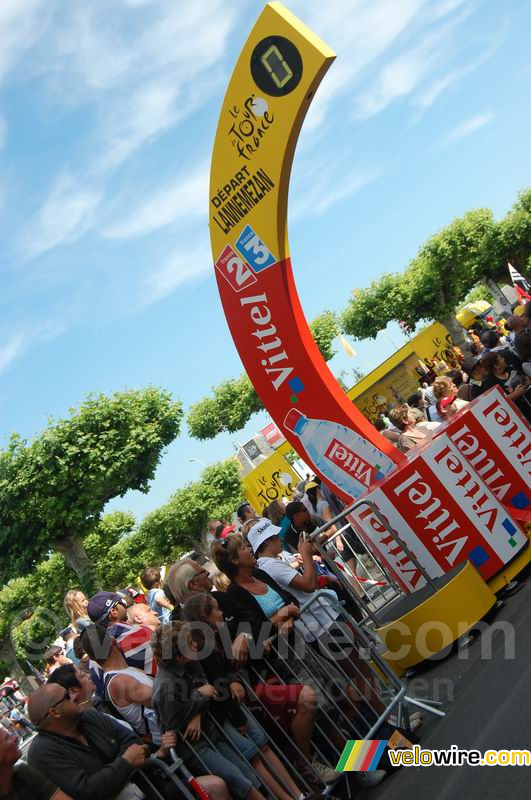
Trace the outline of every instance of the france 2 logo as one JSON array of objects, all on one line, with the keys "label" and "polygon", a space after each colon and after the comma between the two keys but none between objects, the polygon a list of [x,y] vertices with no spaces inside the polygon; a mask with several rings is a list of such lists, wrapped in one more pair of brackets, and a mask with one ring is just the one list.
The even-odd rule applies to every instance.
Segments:
[{"label": "france 2 logo", "polygon": [[239,292],[251,285],[257,282],[257,278],[248,265],[233,249],[230,245],[227,245],[215,263],[215,267],[227,281],[234,291]]}]

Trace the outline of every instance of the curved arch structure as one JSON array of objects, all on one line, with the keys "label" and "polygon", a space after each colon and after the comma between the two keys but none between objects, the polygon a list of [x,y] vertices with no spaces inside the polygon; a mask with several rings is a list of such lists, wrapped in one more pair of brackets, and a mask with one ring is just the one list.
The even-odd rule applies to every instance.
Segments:
[{"label": "curved arch structure", "polygon": [[299,132],[315,91],[336,54],[279,2],[266,5],[243,48],[228,86],[218,124],[212,160],[210,188],[210,230],[217,282],[227,321],[246,371],[266,409],[303,459],[347,501],[363,495],[372,483],[383,478],[406,459],[388,443],[349,400],[326,365],[309,330],[296,290],[289,254],[287,231],[287,202],[290,172]]}]

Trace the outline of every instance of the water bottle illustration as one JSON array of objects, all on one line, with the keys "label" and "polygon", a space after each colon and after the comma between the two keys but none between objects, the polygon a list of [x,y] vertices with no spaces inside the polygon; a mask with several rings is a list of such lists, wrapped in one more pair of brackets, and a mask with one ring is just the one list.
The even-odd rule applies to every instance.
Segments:
[{"label": "water bottle illustration", "polygon": [[389,457],[356,432],[340,424],[324,420],[310,419],[298,410],[293,408],[287,414],[284,423],[287,429],[297,435],[316,468],[334,485],[354,498],[361,497],[374,482],[382,479],[392,471],[396,465]]}]

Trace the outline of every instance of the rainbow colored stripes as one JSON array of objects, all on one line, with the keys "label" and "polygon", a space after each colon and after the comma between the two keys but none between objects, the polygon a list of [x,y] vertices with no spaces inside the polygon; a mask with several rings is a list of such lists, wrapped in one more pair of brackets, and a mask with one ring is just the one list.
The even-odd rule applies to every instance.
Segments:
[{"label": "rainbow colored stripes", "polygon": [[384,750],[389,740],[349,740],[336,767],[336,771],[372,771],[376,769]]}]

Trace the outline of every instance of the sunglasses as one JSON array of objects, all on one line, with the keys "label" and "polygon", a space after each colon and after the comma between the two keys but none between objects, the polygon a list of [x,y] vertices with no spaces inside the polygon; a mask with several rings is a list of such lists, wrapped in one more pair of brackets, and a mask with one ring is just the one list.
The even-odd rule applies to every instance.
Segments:
[{"label": "sunglasses", "polygon": [[112,604],[98,620],[94,624],[98,625],[106,619],[114,607],[115,608],[118,604],[127,609],[127,604],[124,599],[120,599]]},{"label": "sunglasses", "polygon": [[64,691],[64,695],[50,707],[44,716],[40,721],[40,722],[36,724],[36,727],[40,727],[45,720],[49,715],[52,709],[54,709],[61,703],[69,698],[69,690],[65,689]]}]

